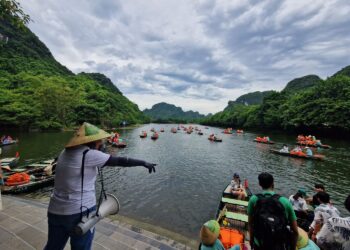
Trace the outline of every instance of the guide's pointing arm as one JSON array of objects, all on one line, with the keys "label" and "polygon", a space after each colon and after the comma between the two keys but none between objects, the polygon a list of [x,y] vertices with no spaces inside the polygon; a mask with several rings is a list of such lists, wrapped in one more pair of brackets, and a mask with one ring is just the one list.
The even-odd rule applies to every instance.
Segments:
[{"label": "guide's pointing arm", "polygon": [[155,166],[158,164],[150,163],[149,163],[145,161],[131,158],[127,157],[120,157],[110,156],[110,157],[107,161],[104,166],[121,166],[126,167],[139,166],[143,166],[149,170],[149,173],[155,172]]}]

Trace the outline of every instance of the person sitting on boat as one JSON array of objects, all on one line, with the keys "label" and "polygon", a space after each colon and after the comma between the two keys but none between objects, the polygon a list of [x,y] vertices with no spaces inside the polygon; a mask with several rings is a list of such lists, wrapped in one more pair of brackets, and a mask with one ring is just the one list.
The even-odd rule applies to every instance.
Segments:
[{"label": "person sitting on boat", "polygon": [[307,214],[308,207],[305,199],[303,198],[306,197],[306,193],[304,190],[300,189],[299,189],[297,193],[289,197],[289,201],[290,201],[295,212],[298,218],[299,217],[305,217]]},{"label": "person sitting on boat", "polygon": [[297,153],[302,151],[301,147],[297,145],[290,153]]},{"label": "person sitting on boat", "polygon": [[[219,239],[220,231],[220,227],[219,223],[215,220],[209,220],[201,227],[200,234],[201,243],[200,246],[200,250],[225,250],[225,249],[222,243]],[[239,250],[241,249],[239,245],[236,245],[232,247],[228,250]]]},{"label": "person sitting on boat", "polygon": [[241,183],[240,177],[236,172],[233,176],[233,179],[231,181],[231,192],[235,198],[239,199],[240,200],[245,200],[246,194],[245,190],[244,189],[242,184]]},{"label": "person sitting on boat", "polygon": [[285,153],[289,153],[289,149],[287,145],[285,144],[284,143],[283,148],[278,152]]},{"label": "person sitting on boat", "polygon": [[93,228],[87,231],[84,235],[80,236],[72,233],[74,227],[86,216],[96,210],[95,182],[98,170],[108,166],[121,166],[125,167],[142,166],[148,169],[149,173],[155,172],[155,164],[140,160],[124,157],[117,157],[101,152],[100,149],[103,145],[103,140],[110,137],[110,134],[89,123],[84,123],[73,136],[58,157],[53,192],[51,196],[48,208],[48,240],[44,249],[46,250],[57,249],[64,249],[69,237],[72,249],[91,249],[95,230]]},{"label": "person sitting on boat", "polygon": [[[317,236],[317,243],[323,250],[344,249],[350,249],[350,217],[330,217],[326,222]],[[350,212],[350,196],[349,194],[344,203],[346,209]]]},{"label": "person sitting on boat", "polygon": [[322,146],[321,140],[316,140],[315,143],[316,146]]},{"label": "person sitting on boat", "polygon": [[309,147],[305,147],[306,153],[307,156],[312,157],[313,156],[313,152]]},{"label": "person sitting on boat", "polygon": [[333,217],[337,217],[341,216],[337,208],[333,206],[330,202],[330,197],[328,193],[324,192],[319,192],[317,195],[320,204],[319,206],[315,208],[314,213],[315,214],[314,219],[310,227],[309,234],[310,238],[315,241],[323,225],[327,222],[329,218]]},{"label": "person sitting on boat", "polygon": [[311,197],[307,197],[306,200],[308,204],[315,208],[320,205],[320,203],[318,199],[318,193],[320,192],[324,192],[326,191],[324,185],[319,183],[316,183],[314,186],[314,190],[315,194]]}]

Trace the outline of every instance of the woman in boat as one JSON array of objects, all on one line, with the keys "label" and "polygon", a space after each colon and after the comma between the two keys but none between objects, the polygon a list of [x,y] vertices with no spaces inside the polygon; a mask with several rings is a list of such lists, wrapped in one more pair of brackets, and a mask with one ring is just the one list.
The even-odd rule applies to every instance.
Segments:
[{"label": "woman in boat", "polygon": [[103,140],[110,137],[110,134],[88,123],[84,123],[75,134],[58,157],[55,178],[53,193],[50,199],[48,210],[48,240],[44,250],[64,249],[69,237],[72,249],[91,249],[95,230],[92,227],[86,234],[79,236],[72,233],[73,229],[83,219],[81,218],[96,210],[95,183],[98,170],[106,166],[121,166],[125,167],[142,166],[148,169],[149,173],[155,172],[155,168],[156,164],[149,163],[145,161],[124,157],[115,157],[100,151],[103,146]]},{"label": "woman in boat", "polygon": [[236,172],[233,176],[233,179],[231,181],[231,192],[233,195],[235,197],[240,200],[245,200],[246,194],[242,184],[241,183],[240,177]]}]

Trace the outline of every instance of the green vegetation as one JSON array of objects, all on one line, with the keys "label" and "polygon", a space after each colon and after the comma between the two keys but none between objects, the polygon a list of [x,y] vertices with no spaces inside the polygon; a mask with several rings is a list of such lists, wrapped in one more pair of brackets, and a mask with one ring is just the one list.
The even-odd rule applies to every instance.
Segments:
[{"label": "green vegetation", "polygon": [[198,113],[199,112],[189,111],[185,112],[179,107],[174,106],[176,105],[168,104],[163,102],[153,105],[151,109],[146,109],[142,112],[146,115],[151,118],[152,122],[169,123],[167,122],[174,123],[180,123],[195,122],[202,118],[206,117],[205,116]]},{"label": "green vegetation", "polygon": [[316,76],[308,76],[296,79],[290,82],[284,90],[280,92],[272,92],[264,98],[261,105],[243,105],[236,102],[230,102],[228,106],[224,111],[217,113],[210,117],[202,120],[202,124],[228,126],[239,128],[272,128],[283,129],[306,128],[316,128],[337,129],[350,132],[350,122],[348,118],[350,117],[350,80],[349,71],[350,67],[346,67],[328,79],[322,80]]},{"label": "green vegetation", "polygon": [[26,129],[36,128],[45,129],[59,129],[76,126],[82,122],[86,121],[106,127],[116,127],[124,120],[131,124],[144,122],[148,120],[134,103],[130,102],[106,76],[96,73],[81,73],[76,75],[56,61],[46,46],[25,26],[19,27],[1,16],[0,21],[0,73],[0,127]]},{"label": "green vegetation", "polygon": [[[234,101],[233,103],[239,104],[254,105],[262,104],[264,98],[274,92],[272,91],[267,91],[259,92],[261,91],[257,91],[255,92],[249,93],[241,96]],[[230,101],[229,104],[230,106]]]}]

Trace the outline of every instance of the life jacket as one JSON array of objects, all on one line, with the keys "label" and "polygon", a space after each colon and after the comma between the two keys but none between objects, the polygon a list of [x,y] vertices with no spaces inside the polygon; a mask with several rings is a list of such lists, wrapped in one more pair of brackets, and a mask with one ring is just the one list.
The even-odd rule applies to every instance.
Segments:
[{"label": "life jacket", "polygon": [[10,186],[20,185],[25,184],[30,182],[30,176],[26,173],[16,173],[14,174],[9,176],[6,181],[5,184],[5,185]]}]

